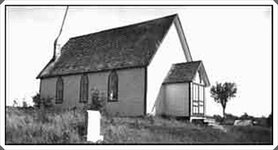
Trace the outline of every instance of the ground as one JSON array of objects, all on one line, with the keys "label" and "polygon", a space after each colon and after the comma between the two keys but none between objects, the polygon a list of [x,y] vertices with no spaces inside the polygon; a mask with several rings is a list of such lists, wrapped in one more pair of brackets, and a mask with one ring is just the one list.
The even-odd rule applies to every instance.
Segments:
[{"label": "ground", "polygon": [[[226,133],[222,130],[208,126],[193,124],[186,121],[178,121],[172,118],[167,119],[163,118],[150,116],[140,117],[116,117],[102,116],[101,125],[101,132],[104,136],[104,140],[99,144],[132,144],[136,143],[147,144],[226,144],[272,144],[272,128],[262,127],[258,126],[246,127],[224,126]],[[55,144],[59,143],[64,144],[95,144],[86,141],[86,124],[85,117],[86,111],[82,110],[66,110],[62,111],[46,110],[40,110],[31,108],[25,109],[20,108],[6,107],[6,144]]]}]

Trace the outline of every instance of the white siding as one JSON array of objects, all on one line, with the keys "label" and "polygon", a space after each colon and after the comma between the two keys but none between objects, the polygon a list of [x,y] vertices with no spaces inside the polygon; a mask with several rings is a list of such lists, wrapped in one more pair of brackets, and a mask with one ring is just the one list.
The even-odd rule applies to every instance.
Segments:
[{"label": "white siding", "polygon": [[198,83],[200,83],[200,79],[201,81],[200,76],[198,70],[193,80],[193,82]]},{"label": "white siding", "polygon": [[199,84],[204,85],[204,82],[200,76],[200,74],[198,70],[193,80],[194,83],[198,83]]},{"label": "white siding", "polygon": [[147,88],[147,113],[151,113],[151,114],[155,113],[153,108],[156,102],[157,96],[158,98],[159,91],[163,81],[167,74],[170,69],[171,65],[175,63],[186,62],[185,54],[184,54],[177,31],[174,25],[172,25],[168,32],[168,33],[160,46],[153,59],[148,67]]}]

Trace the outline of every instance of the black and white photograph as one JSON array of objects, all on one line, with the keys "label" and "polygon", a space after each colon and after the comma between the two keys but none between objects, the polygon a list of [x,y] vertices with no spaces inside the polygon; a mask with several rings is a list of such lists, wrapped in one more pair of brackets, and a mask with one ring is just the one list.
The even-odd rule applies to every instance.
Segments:
[{"label": "black and white photograph", "polygon": [[217,146],[221,149],[238,149],[240,145],[250,149],[274,149],[277,145],[277,127],[277,103],[275,99],[277,87],[274,81],[277,67],[277,38],[277,13],[277,5],[274,1],[264,3],[228,5],[224,4],[158,4],[128,4],[60,3],[56,4],[26,3],[15,4],[5,0],[1,5],[1,114],[1,147],[19,149],[30,146],[39,148],[45,146],[76,145],[80,148],[97,146],[104,147],[108,145],[123,146],[131,145],[135,146],[168,145],[174,148],[178,146],[186,149],[195,146],[205,149]]}]

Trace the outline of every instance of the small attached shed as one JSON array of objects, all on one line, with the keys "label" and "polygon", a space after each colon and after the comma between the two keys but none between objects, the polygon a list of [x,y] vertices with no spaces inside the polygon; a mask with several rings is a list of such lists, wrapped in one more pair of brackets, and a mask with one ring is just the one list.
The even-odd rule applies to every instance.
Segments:
[{"label": "small attached shed", "polygon": [[205,113],[205,88],[209,86],[210,84],[202,61],[194,61],[190,62],[173,64],[164,81],[162,87],[160,91],[160,97],[156,103],[156,114],[162,115],[181,117],[189,118],[190,120],[203,118]]}]

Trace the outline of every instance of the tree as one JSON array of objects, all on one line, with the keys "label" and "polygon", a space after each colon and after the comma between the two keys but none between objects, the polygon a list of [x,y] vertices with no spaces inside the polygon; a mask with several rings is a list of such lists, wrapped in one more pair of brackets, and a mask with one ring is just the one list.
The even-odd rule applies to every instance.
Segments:
[{"label": "tree", "polygon": [[216,83],[216,85],[211,87],[210,91],[212,99],[213,98],[214,98],[215,102],[220,103],[223,109],[223,117],[225,117],[225,111],[228,100],[232,99],[231,98],[236,96],[237,90],[236,85],[235,83],[225,82],[224,84],[220,83]]}]

